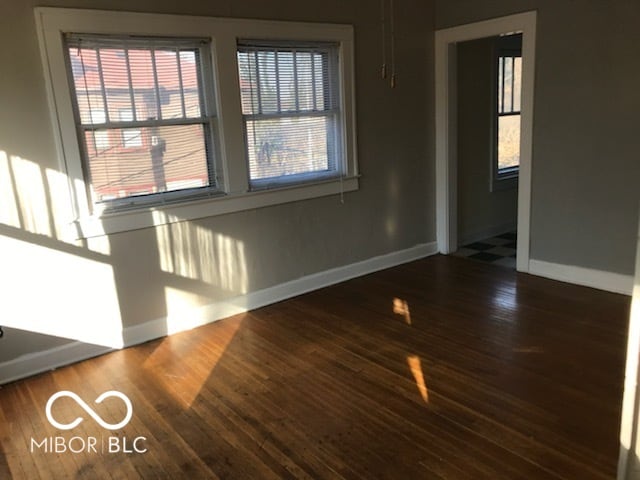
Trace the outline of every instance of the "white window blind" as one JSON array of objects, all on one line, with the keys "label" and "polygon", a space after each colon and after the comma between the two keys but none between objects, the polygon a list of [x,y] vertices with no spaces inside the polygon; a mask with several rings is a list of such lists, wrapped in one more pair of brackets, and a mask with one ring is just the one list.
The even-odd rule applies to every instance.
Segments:
[{"label": "white window blind", "polygon": [[264,188],[276,184],[309,180],[340,175],[342,171],[342,159],[337,58],[338,52],[337,45],[328,43],[296,44],[243,41],[238,44],[238,62],[243,118],[249,168],[249,177],[252,188]]},{"label": "white window blind", "polygon": [[68,64],[73,81],[74,102],[78,130],[83,152],[86,179],[90,184],[95,202],[108,202],[114,206],[144,201],[147,196],[194,189],[210,189],[216,186],[214,158],[214,135],[212,123],[214,112],[210,68],[208,64],[209,46],[207,41],[196,39],[125,37],[68,34],[65,39]]}]

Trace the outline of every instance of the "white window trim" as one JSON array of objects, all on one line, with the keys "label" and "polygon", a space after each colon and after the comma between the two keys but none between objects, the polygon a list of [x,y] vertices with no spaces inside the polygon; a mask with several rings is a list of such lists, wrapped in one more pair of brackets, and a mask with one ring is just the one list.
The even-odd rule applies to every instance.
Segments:
[{"label": "white window trim", "polygon": [[[354,75],[353,27],[349,25],[235,19],[207,17],[41,7],[36,7],[35,15],[56,146],[61,171],[67,173],[69,184],[69,200],[73,207],[74,217],[68,220],[74,225],[78,237],[90,237],[228,213],[317,197],[337,194],[358,189],[358,178],[356,145]],[[205,199],[186,200],[110,213],[92,212],[93,206],[87,195],[84,180],[82,159],[76,131],[68,73],[64,57],[63,34],[67,32],[94,34],[194,37],[212,38],[211,55],[216,88],[217,126],[223,175],[222,193]],[[342,178],[285,186],[277,189],[250,191],[244,140],[237,61],[237,39],[331,41],[339,44],[340,56],[339,64],[341,89],[343,172]]]}]

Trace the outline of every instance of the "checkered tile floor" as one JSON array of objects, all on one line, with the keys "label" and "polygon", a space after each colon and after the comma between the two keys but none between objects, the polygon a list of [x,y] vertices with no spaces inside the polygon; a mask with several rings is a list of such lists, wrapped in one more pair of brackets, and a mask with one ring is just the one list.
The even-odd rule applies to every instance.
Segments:
[{"label": "checkered tile floor", "polygon": [[500,235],[460,247],[453,255],[472,259],[516,269],[516,247],[517,235],[514,231]]}]

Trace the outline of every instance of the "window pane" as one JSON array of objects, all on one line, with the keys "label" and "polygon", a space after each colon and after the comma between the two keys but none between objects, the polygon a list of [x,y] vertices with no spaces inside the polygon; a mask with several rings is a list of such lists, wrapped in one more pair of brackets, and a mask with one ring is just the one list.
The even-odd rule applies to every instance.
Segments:
[{"label": "window pane", "polygon": [[504,72],[504,63],[505,57],[498,57],[498,93],[497,97],[498,105],[498,113],[504,113],[503,104],[503,94]]},{"label": "window pane", "polygon": [[332,138],[331,134],[333,121],[327,117],[286,117],[282,118],[259,120],[250,120],[246,122],[250,175],[251,180],[257,180],[305,173],[329,171],[334,169],[329,160],[329,151]]},{"label": "window pane", "polygon": [[337,98],[331,97],[328,51],[278,48],[266,49],[247,47],[242,47],[238,53],[238,60],[243,114],[248,115],[320,111],[332,109],[337,103]]},{"label": "window pane", "polygon": [[244,118],[250,181],[258,181],[269,179],[275,183],[295,175],[332,173],[339,171],[340,147],[336,125],[338,117],[338,70],[332,62],[337,58],[337,47],[332,44],[322,44],[293,46],[289,44],[275,45],[263,45],[251,42],[241,42],[238,51],[238,60],[242,107]]},{"label": "window pane", "polygon": [[98,151],[102,151],[106,149],[110,146],[109,141],[109,136],[108,131],[104,131],[98,130],[93,133],[94,137],[95,147]]},{"label": "window pane", "polygon": [[122,41],[124,47],[94,46],[88,41],[85,49],[83,40],[73,40],[68,50],[71,62],[79,111],[82,124],[92,124],[88,111],[106,109],[104,118],[110,122],[118,121],[118,112],[125,109],[133,112],[130,121],[189,118],[200,118],[202,110],[201,105],[202,100],[198,76],[200,54],[194,48],[166,48],[154,46],[153,42],[147,40],[148,46],[143,48],[144,40]]},{"label": "window pane", "polygon": [[[103,149],[88,148],[88,162],[91,178],[91,182],[97,201],[205,186],[209,186],[207,159],[204,136],[204,127],[200,124],[188,125],[140,128],[141,129],[113,129],[95,132],[109,134],[112,142],[109,148]],[[86,134],[87,145],[93,145],[92,134],[89,130]]]},{"label": "window pane", "polygon": [[[88,124],[103,123],[106,119],[100,78],[97,72],[97,52],[92,49],[69,48],[68,52],[74,83],[76,94],[76,99],[82,124]],[[96,119],[102,119],[101,123]]]},{"label": "window pane", "polygon": [[508,116],[498,116],[498,170],[515,167],[519,166],[520,150],[520,115],[512,115]]},{"label": "window pane", "polygon": [[294,68],[295,64],[294,53],[289,51],[281,51],[278,55],[279,85],[280,85],[280,111],[289,112],[298,110],[297,103],[295,75]]},{"label": "window pane", "polygon": [[99,57],[98,70],[98,75],[102,77],[102,83],[104,90],[109,119],[112,121],[117,120],[117,110],[125,108],[131,110],[131,98],[128,93],[130,88],[126,65],[125,52],[123,49],[104,48],[98,48]]},{"label": "window pane", "polygon": [[180,66],[185,106],[186,118],[196,118],[201,116],[200,101],[200,93],[198,79],[199,57],[195,50],[182,50],[179,55],[180,59]]},{"label": "window pane", "polygon": [[521,93],[522,71],[522,58],[517,56],[514,60],[514,73],[513,71],[514,79],[514,111],[521,111]]},{"label": "window pane", "polygon": [[182,88],[180,84],[181,79],[178,74],[178,58],[175,51],[171,50],[154,50],[157,77],[160,93],[161,115],[162,119],[183,118],[182,103]]},{"label": "window pane", "polygon": [[312,55],[310,52],[300,52],[296,54],[297,71],[296,73],[298,100],[300,110],[314,110],[314,87]]},{"label": "window pane", "polygon": [[[210,173],[213,169],[213,153],[208,147],[212,132],[209,120],[200,118],[207,110],[201,82],[210,77],[200,61],[206,48],[206,41],[185,39],[132,37],[120,38],[106,36],[69,34],[65,37],[73,77],[76,106],[84,139],[84,167],[97,201],[103,201],[190,188],[211,186]],[[195,119],[194,123],[184,124],[184,119]],[[150,127],[150,120],[157,124]]]},{"label": "window pane", "polygon": [[503,99],[503,112],[513,112],[512,93],[513,69],[513,58],[509,57],[504,57],[504,64],[503,81],[502,88],[504,89],[501,95]]},{"label": "window pane", "polygon": [[129,63],[130,67],[136,114],[136,120],[142,120],[155,119],[159,118],[156,100],[156,90],[152,65],[152,55],[150,50],[138,49],[128,49]]}]

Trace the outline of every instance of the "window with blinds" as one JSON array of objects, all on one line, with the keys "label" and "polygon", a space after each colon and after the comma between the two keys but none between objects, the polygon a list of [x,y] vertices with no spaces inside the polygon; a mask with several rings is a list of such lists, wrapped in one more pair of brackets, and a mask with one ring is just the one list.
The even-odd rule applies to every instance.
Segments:
[{"label": "window with blinds", "polygon": [[521,45],[522,41],[522,33],[498,37],[497,58],[497,141],[497,178],[511,177],[517,175],[520,161],[520,119],[521,97],[522,63]]},{"label": "window with blinds", "polygon": [[65,47],[73,88],[77,127],[83,152],[86,179],[91,188],[94,202],[112,206],[158,200],[158,196],[179,192],[176,196],[201,193],[216,188],[213,117],[215,113],[212,93],[209,42],[198,39],[189,39],[98,36],[68,34],[65,38]]},{"label": "window with blinds", "polygon": [[243,41],[238,44],[237,56],[250,185],[253,188],[265,188],[283,183],[302,182],[327,177],[335,177],[342,173],[342,154],[340,120],[338,73],[338,48],[336,44],[324,43],[301,44]]}]

